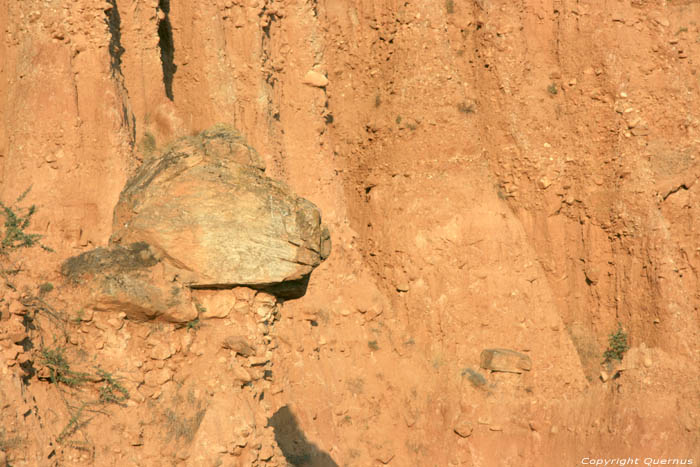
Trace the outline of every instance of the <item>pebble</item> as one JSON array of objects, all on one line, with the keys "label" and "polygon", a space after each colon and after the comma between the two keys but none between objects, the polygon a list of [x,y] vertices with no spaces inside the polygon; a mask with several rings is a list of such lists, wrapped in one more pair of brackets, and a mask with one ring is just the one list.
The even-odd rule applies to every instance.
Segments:
[{"label": "pebble", "polygon": [[329,84],[329,79],[321,73],[311,70],[303,77],[303,83],[311,86],[323,88]]},{"label": "pebble", "polygon": [[473,432],[473,425],[468,421],[462,418],[460,418],[453,428],[454,432],[458,435],[463,438],[470,437]]}]

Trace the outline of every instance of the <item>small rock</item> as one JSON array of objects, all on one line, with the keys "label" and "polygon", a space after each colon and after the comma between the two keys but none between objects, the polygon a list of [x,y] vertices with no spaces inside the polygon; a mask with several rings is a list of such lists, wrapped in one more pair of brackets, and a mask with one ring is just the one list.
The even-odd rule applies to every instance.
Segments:
[{"label": "small rock", "polygon": [[545,176],[544,176],[538,180],[538,187],[541,189],[547,189],[553,183]]},{"label": "small rock", "polygon": [[469,437],[473,432],[473,425],[467,420],[464,417],[460,416],[453,429],[456,434],[463,438]]},{"label": "small rock", "polygon": [[152,386],[159,386],[169,381],[172,377],[172,371],[167,368],[163,368],[150,371],[145,375],[144,380],[145,384]]},{"label": "small rock", "polygon": [[152,359],[159,360],[165,360],[171,357],[173,353],[171,348],[169,344],[163,343],[161,342],[154,347],[151,351],[150,356]]},{"label": "small rock", "polygon": [[255,347],[251,345],[247,339],[243,336],[232,336],[225,338],[221,345],[223,348],[232,350],[238,354],[246,358],[251,356],[255,356],[256,352]]},{"label": "small rock", "polygon": [[329,81],[327,77],[320,73],[312,70],[305,75],[302,82],[308,85],[322,88],[328,85]]},{"label": "small rock", "polygon": [[234,368],[233,372],[234,380],[236,380],[243,384],[247,383],[252,381],[252,378],[250,374],[243,368],[239,366],[238,366]]},{"label": "small rock", "polygon": [[23,341],[27,336],[27,332],[24,326],[19,318],[9,320],[6,325],[6,331],[8,337],[12,343],[17,343]]},{"label": "small rock", "polygon": [[645,355],[644,360],[643,358],[643,363],[646,368],[650,368],[653,364],[651,357],[649,355]]},{"label": "small rock", "polygon": [[263,446],[260,452],[259,457],[262,461],[267,461],[271,459],[274,453],[274,451],[271,445],[267,444]]},{"label": "small rock", "polygon": [[9,312],[10,314],[19,315],[25,315],[27,311],[24,305],[18,301],[11,301],[9,307]]},{"label": "small rock", "polygon": [[600,379],[604,382],[605,382],[609,379],[609,375],[605,371],[601,371],[600,375]]},{"label": "small rock", "polygon": [[482,351],[480,360],[481,368],[493,371],[509,372],[521,374],[524,371],[531,371],[531,361],[530,357],[522,353],[507,349],[486,349]]},{"label": "small rock", "polygon": [[115,318],[111,318],[107,320],[107,321],[110,326],[116,330],[120,330],[123,326],[124,324],[124,320]]},{"label": "small rock", "polygon": [[376,451],[375,458],[383,464],[389,464],[394,457],[394,454],[390,447],[384,446]]}]

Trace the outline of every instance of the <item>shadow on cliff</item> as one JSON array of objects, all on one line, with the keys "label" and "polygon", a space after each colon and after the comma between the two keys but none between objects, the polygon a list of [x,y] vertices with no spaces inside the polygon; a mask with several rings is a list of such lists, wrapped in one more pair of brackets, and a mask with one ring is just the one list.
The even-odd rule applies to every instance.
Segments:
[{"label": "shadow on cliff", "polygon": [[274,413],[268,420],[268,425],[273,427],[276,441],[288,462],[295,467],[338,467],[338,465],[327,453],[322,451],[314,444],[308,441],[298,424],[296,417],[289,408],[288,406],[283,406]]}]

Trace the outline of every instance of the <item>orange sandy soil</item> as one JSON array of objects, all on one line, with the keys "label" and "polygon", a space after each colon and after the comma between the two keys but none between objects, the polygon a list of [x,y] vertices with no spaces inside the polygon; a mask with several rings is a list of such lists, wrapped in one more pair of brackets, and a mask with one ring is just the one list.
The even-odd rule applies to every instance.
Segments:
[{"label": "orange sandy soil", "polygon": [[[181,0],[0,0],[0,199],[8,206],[29,186],[33,187],[19,206],[37,205],[30,228],[53,253],[35,247],[5,253],[0,308],[0,465],[199,466],[577,466],[594,459],[646,458],[700,464],[700,183],[700,3],[692,0],[523,0],[438,0],[429,2],[382,0],[220,0],[204,2]],[[237,127],[266,160],[269,174],[319,206],[332,235],[333,253],[313,274],[305,297],[281,303],[243,288],[235,291],[236,310],[227,316],[184,327],[162,322],[135,323],[119,315],[80,308],[85,300],[58,273],[64,259],[108,243],[114,206],[127,179],[148,155],[180,136],[194,134],[220,121]],[[487,348],[507,348],[529,355],[532,369],[521,373],[489,372],[480,367],[480,353]],[[61,349],[71,370],[92,375],[75,388],[52,377],[45,352]],[[601,366],[602,355],[620,322],[631,346],[621,364]],[[258,354],[246,356],[221,344],[235,330],[250,337]],[[269,329],[260,329],[246,312],[271,306],[277,319]],[[106,391],[120,392],[96,371],[99,366],[130,394],[129,400],[99,398]]]}]

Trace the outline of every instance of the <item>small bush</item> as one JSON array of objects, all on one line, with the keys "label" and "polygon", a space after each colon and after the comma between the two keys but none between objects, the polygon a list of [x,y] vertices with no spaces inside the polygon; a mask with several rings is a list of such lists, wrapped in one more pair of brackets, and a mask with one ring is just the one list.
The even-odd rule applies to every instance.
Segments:
[{"label": "small bush", "polygon": [[97,368],[97,375],[102,378],[104,383],[99,390],[99,401],[106,404],[109,403],[121,404],[130,398],[128,390],[118,383],[111,374],[100,368]]},{"label": "small bush", "polygon": [[44,295],[52,291],[54,288],[53,284],[48,282],[40,285],[39,289],[39,293],[40,295]]},{"label": "small bush", "polygon": [[547,91],[552,95],[554,95],[558,94],[558,88],[556,84],[557,83],[552,83],[547,87]]},{"label": "small bush", "polygon": [[603,355],[605,364],[609,363],[613,360],[621,361],[625,352],[629,349],[628,340],[628,335],[624,332],[620,323],[619,322],[617,331],[609,335],[608,348]]},{"label": "small bush", "polygon": [[53,349],[44,347],[41,351],[43,362],[49,370],[50,374],[50,379],[53,384],[63,383],[68,386],[73,387],[79,386],[88,380],[88,374],[71,370],[68,362],[65,356],[65,350],[59,346]]},{"label": "small bush", "polygon": [[32,189],[30,185],[17,199],[11,206],[6,205],[0,201],[0,213],[5,216],[4,229],[0,243],[0,254],[6,255],[12,251],[37,245],[48,251],[54,251],[39,242],[42,236],[38,234],[29,234],[24,231],[29,227],[32,217],[36,211],[36,206],[32,205],[27,208],[21,208],[17,207]]},{"label": "small bush", "polygon": [[454,0],[446,0],[445,3],[445,7],[448,14],[453,14],[455,10],[455,5]]}]

